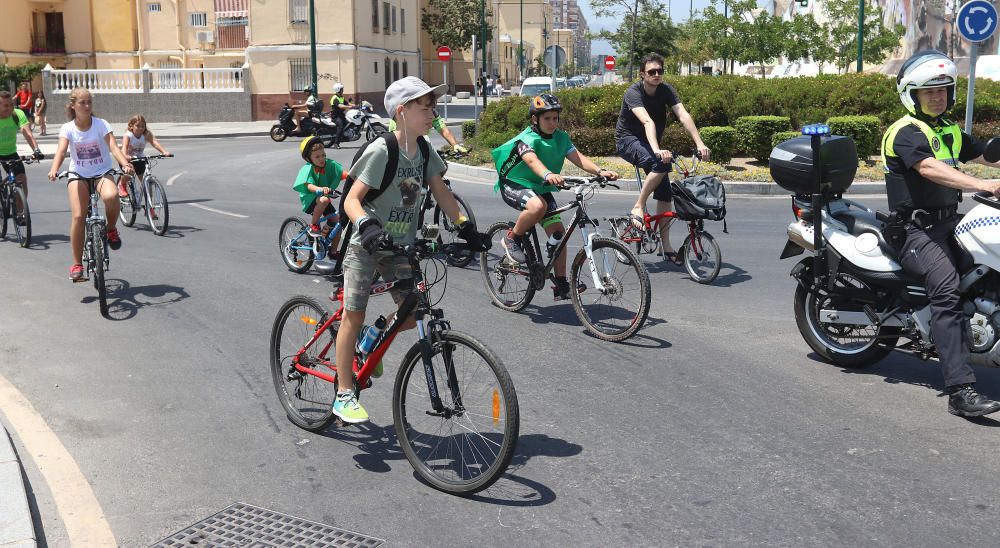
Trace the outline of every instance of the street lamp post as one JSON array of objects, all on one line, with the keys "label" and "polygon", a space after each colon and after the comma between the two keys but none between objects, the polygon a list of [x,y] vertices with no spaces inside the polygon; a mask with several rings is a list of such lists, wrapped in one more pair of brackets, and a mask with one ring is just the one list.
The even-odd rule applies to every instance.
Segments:
[{"label": "street lamp post", "polygon": [[[486,5],[485,0],[481,0],[481,19],[480,24],[481,38],[480,45],[482,48],[482,79],[481,81],[483,109],[485,112],[487,100],[486,80],[487,62],[486,20]],[[475,55],[475,51],[473,51],[473,56]],[[473,75],[474,79],[477,75]]]},{"label": "street lamp post", "polygon": [[523,82],[524,76],[524,56],[523,47],[524,13],[524,0],[520,0],[519,26],[520,38],[519,37],[518,52],[519,74],[521,82]]},{"label": "street lamp post", "polygon": [[859,0],[858,32],[857,40],[858,44],[857,63],[857,72],[860,73],[863,71],[863,32],[864,10],[864,0]]},{"label": "street lamp post", "polygon": [[311,72],[312,88],[314,91],[316,96],[318,97],[318,71],[317,64],[316,41],[315,18],[314,0],[309,0],[309,16],[310,38],[311,66]]}]

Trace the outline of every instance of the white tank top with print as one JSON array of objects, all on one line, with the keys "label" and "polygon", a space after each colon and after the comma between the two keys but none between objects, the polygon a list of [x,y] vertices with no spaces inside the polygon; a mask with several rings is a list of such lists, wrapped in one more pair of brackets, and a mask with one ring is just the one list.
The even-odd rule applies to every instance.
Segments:
[{"label": "white tank top with print", "polygon": [[145,134],[137,138],[136,138],[132,132],[128,131],[126,133],[129,144],[129,155],[141,157],[144,156],[144,151],[146,144]]}]

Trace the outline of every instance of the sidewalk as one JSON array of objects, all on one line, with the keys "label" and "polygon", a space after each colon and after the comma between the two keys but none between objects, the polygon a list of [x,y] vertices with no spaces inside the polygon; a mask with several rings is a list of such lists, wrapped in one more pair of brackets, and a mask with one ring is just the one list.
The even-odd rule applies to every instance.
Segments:
[{"label": "sidewalk", "polygon": [[11,439],[4,426],[0,423],[0,547],[7,548],[35,548],[36,544],[31,514],[28,504],[21,466],[13,447]]}]

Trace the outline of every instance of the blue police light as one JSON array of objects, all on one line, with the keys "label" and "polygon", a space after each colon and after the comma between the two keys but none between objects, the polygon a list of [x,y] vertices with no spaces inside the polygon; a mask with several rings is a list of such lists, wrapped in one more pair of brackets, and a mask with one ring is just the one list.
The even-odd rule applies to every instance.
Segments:
[{"label": "blue police light", "polygon": [[802,128],[801,133],[804,135],[826,135],[830,134],[830,128],[825,124],[810,124],[812,125],[807,125]]}]

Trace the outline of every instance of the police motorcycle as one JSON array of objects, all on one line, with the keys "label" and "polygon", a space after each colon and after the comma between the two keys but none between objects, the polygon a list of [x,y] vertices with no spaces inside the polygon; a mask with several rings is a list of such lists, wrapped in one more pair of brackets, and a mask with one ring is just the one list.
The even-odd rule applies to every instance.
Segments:
[{"label": "police motorcycle", "polygon": [[355,141],[364,136],[365,140],[369,141],[388,131],[387,127],[377,120],[379,117],[374,113],[374,109],[371,103],[367,101],[363,101],[358,108],[348,109],[344,115],[346,121],[341,143]]},{"label": "police motorcycle", "polygon": [[[792,193],[793,222],[787,226],[788,240],[779,258],[784,259],[809,253],[790,270],[797,283],[794,295],[794,313],[799,332],[810,347],[826,361],[845,368],[862,368],[873,364],[894,350],[911,354],[925,360],[938,357],[931,334],[931,314],[927,296],[921,282],[902,270],[897,252],[905,237],[905,226],[893,216],[842,197],[853,181],[858,164],[854,141],[847,137],[830,135],[825,125],[803,127],[804,135],[778,144],[770,155],[770,173],[779,186]],[[962,219],[955,231],[959,243],[974,258],[974,266],[960,276],[960,289],[969,326],[967,339],[972,366],[1000,367],[1000,199],[982,191],[971,196],[976,204]],[[1000,137],[988,141],[983,157],[990,162],[1000,160]]]},{"label": "police motorcycle", "polygon": [[336,135],[337,127],[333,122],[330,114],[322,112],[322,101],[319,101],[315,110],[311,116],[305,116],[300,119],[300,130],[296,131],[293,109],[286,102],[279,113],[277,122],[270,129],[270,138],[279,143],[289,137],[298,137],[319,136],[325,148],[332,146]]}]

